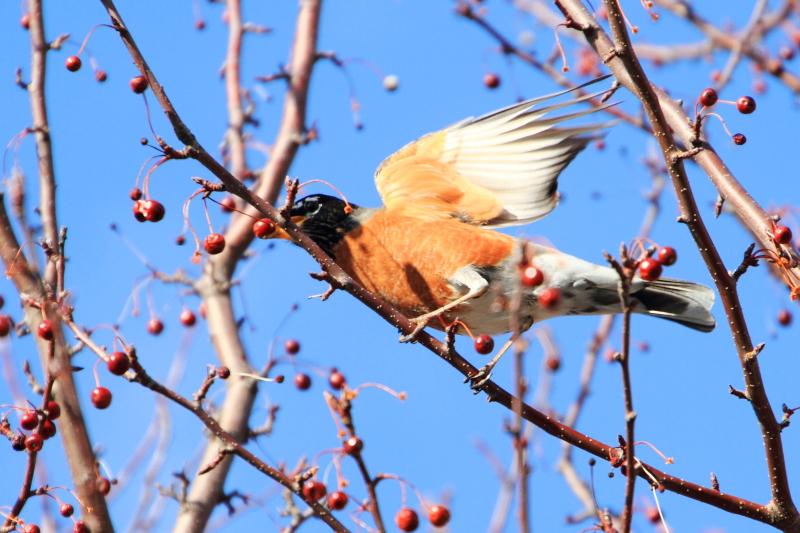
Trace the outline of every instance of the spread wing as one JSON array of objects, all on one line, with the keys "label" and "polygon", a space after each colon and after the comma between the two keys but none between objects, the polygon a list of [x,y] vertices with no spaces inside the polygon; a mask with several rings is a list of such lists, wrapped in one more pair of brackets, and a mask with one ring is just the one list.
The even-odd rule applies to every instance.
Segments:
[{"label": "spread wing", "polygon": [[[575,90],[571,89],[510,106],[476,119],[467,119],[441,131],[427,135],[406,146],[385,160],[376,171],[375,180],[378,191],[387,209],[430,219],[459,217],[470,222],[497,227],[525,224],[543,217],[555,208],[558,202],[557,181],[559,174],[589,142],[598,137],[597,131],[614,123],[568,126],[561,123],[593,113],[612,105],[548,117],[546,115],[602,94],[586,95],[566,102],[552,103],[547,101]],[[590,82],[578,88],[600,81],[605,77]]]}]

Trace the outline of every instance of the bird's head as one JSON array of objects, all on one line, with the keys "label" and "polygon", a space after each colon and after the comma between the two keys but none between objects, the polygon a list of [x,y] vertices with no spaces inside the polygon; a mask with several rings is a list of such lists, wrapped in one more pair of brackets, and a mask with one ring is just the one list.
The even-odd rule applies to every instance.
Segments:
[{"label": "bird's head", "polygon": [[[330,256],[334,257],[333,250],[347,232],[361,225],[353,213],[360,209],[357,205],[350,204],[336,197],[319,194],[303,197],[295,202],[290,213],[292,221],[296,224],[319,246]],[[279,228],[272,237],[292,240],[287,233]]]}]

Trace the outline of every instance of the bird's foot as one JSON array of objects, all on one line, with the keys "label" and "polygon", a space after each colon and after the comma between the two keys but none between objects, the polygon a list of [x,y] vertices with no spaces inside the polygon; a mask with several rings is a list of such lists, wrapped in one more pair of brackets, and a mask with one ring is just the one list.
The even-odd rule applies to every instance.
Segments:
[{"label": "bird's foot", "polygon": [[472,389],[474,394],[478,394],[489,380],[492,375],[491,371],[494,365],[486,365],[478,370],[478,372],[473,376],[468,377],[464,379],[464,383],[470,382],[470,389]]},{"label": "bird's foot", "polygon": [[416,342],[416,338],[421,331],[427,326],[428,320],[418,324],[416,319],[409,320],[417,325],[410,335],[400,335],[399,342],[403,343]]}]

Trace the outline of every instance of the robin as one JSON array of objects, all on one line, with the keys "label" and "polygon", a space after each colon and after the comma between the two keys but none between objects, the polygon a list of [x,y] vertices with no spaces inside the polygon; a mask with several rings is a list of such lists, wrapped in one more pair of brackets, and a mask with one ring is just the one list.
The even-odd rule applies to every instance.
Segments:
[{"label": "robin", "polygon": [[[299,227],[352,277],[370,291],[384,299],[421,328],[427,326],[442,330],[457,319],[473,335],[495,336],[514,331],[514,335],[493,360],[471,379],[477,388],[487,379],[492,368],[518,335],[542,320],[567,315],[593,315],[621,313],[617,272],[609,267],[592,264],[554,249],[493,231],[497,228],[530,223],[547,215],[558,204],[557,180],[562,170],[609,124],[565,125],[567,121],[595,112],[598,108],[575,111],[569,107],[596,94],[556,103],[551,100],[569,90],[513,105],[476,119],[468,119],[414,141],[385,160],[376,171],[375,183],[385,205],[377,208],[361,207],[332,196],[316,194],[295,201],[290,214]],[[629,290],[634,312],[664,318],[703,332],[713,331],[716,322],[710,312],[715,296],[713,290],[693,282],[671,279],[645,280],[636,275]],[[570,113],[550,116],[567,107]],[[289,239],[280,229],[274,236]],[[519,296],[511,313],[515,294]]]}]

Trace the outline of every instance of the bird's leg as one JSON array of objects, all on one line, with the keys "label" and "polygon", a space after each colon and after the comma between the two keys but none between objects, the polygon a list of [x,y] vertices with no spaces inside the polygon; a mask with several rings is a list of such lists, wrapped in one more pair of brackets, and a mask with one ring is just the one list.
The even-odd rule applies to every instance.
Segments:
[{"label": "bird's leg", "polygon": [[410,319],[412,323],[426,325],[433,318],[437,317],[471,299],[483,296],[487,291],[489,287],[488,281],[469,267],[460,269],[457,274],[453,277],[453,281],[467,286],[468,292],[460,297],[438,309],[415,318]]},{"label": "bird's leg", "polygon": [[466,378],[463,382],[471,381],[470,388],[474,390],[476,394],[480,391],[484,384],[490,379],[492,370],[506,352],[520,336],[521,332],[514,334],[503,346],[488,364],[479,369],[476,375]]}]

